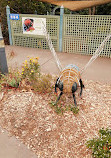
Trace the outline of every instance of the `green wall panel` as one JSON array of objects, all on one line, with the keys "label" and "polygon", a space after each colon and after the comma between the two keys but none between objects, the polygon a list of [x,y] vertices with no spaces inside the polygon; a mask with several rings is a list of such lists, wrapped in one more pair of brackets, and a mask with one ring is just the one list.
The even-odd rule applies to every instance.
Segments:
[{"label": "green wall panel", "polygon": [[47,42],[45,36],[35,35],[31,35],[23,34],[22,21],[22,17],[26,17],[41,18],[46,18],[46,26],[48,33],[49,33],[52,40],[52,42],[56,51],[60,50],[59,49],[59,23],[60,19],[59,16],[41,15],[34,15],[20,14],[20,20],[11,20],[11,24],[12,36],[13,44],[19,46],[30,47],[34,48],[49,49],[48,43]]},{"label": "green wall panel", "polygon": [[[96,50],[103,41],[107,35],[109,35],[111,32],[111,16],[107,16],[87,15],[64,15],[64,24],[63,43],[63,51],[69,53],[74,53],[81,54],[92,55],[94,54]],[[110,39],[105,46],[100,56],[102,56],[111,57],[111,39]]]},{"label": "green wall panel", "polygon": [[[107,35],[111,33],[111,16],[109,15],[104,16],[102,15],[67,15],[65,14],[63,18],[63,52],[71,53],[88,55],[92,55],[94,54],[96,50],[103,41]],[[46,18],[46,26],[47,30],[50,35],[53,44],[56,51],[59,51],[59,32],[60,18],[59,16],[43,15],[36,15],[20,14],[20,20],[11,20],[12,39],[14,45],[28,47],[45,49],[49,49],[45,36],[31,35],[29,35],[23,34],[22,25],[22,17],[31,17],[42,18]],[[110,39],[105,46],[100,56],[111,57],[111,39]]]}]

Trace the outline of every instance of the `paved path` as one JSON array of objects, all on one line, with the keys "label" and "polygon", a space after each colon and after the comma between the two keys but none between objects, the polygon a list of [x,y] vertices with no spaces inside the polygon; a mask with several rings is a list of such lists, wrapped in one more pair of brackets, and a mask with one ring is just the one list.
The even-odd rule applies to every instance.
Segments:
[{"label": "paved path", "polygon": [[[34,57],[38,56],[39,58],[39,62],[41,66],[41,71],[45,73],[56,74],[60,73],[59,72],[52,55],[50,51],[41,49],[29,48],[13,46],[6,46],[6,51],[8,63],[8,65],[12,67],[15,66],[21,67],[22,63],[27,59],[27,56]],[[93,63],[94,64],[90,65],[82,76],[83,79],[92,80],[101,82],[106,83],[111,83],[111,59],[107,58],[102,58],[98,57]],[[92,57],[90,56],[86,56],[73,54],[65,53],[57,53],[58,56],[64,68],[67,64],[74,64],[78,66],[81,70],[89,60]],[[12,51],[15,53],[14,57],[10,58],[9,57],[9,56]]]},{"label": "paved path", "polygon": [[0,126],[0,158],[36,158],[38,157],[24,145],[14,137],[9,137],[8,133],[2,129],[1,128]]}]

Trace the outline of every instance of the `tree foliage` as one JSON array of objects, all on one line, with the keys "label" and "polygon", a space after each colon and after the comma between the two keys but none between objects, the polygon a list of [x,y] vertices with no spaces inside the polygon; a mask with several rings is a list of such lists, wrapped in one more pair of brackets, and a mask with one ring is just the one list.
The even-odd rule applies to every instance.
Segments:
[{"label": "tree foliage", "polygon": [[46,15],[48,11],[50,14],[51,10],[51,6],[53,5],[47,3],[39,2],[36,0],[0,0],[0,10],[2,26],[2,30],[4,38],[6,44],[8,44],[8,29],[7,25],[6,12],[6,6],[8,5],[10,7],[11,13],[29,14],[35,14],[37,11],[37,14],[44,14]]},{"label": "tree foliage", "polygon": [[100,6],[97,6],[96,10],[96,14],[99,15],[111,15],[111,3],[103,5]]},{"label": "tree foliage", "polygon": [[[40,2],[39,2],[36,0],[0,0],[0,14],[2,22],[2,30],[6,45],[7,43],[8,45],[8,31],[6,15],[6,6],[9,5],[11,12],[12,13],[29,14],[34,14],[36,13],[40,15],[43,14],[47,15],[47,11],[50,15],[52,11],[52,9],[56,6],[48,3]],[[107,4],[99,6],[96,7],[96,14],[99,15],[111,15],[111,3]],[[79,11],[74,12],[67,9],[65,9],[65,14],[73,14],[88,15],[89,13],[88,9],[86,9]],[[59,14],[60,13],[60,9],[59,8],[56,12],[56,14]]]},{"label": "tree foliage", "polygon": [[[96,10],[95,15],[111,15],[111,3],[107,3],[109,4],[99,5],[101,6],[96,6]],[[74,14],[87,15],[89,14],[89,8],[86,9],[78,11],[71,11],[68,9],[65,10],[66,15],[67,14],[71,13]]]}]

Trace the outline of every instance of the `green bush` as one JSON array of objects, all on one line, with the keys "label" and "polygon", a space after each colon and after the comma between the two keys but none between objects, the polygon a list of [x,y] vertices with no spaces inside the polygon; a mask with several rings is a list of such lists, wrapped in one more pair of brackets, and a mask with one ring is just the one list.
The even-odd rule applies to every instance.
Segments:
[{"label": "green bush", "polygon": [[29,60],[25,60],[24,64],[23,62],[22,71],[22,78],[25,79],[26,78],[32,81],[33,80],[37,79],[40,74],[40,72],[39,67],[40,67],[38,63],[38,57],[34,58],[30,58]]},{"label": "green bush", "polygon": [[45,73],[44,75],[40,73],[40,65],[38,63],[38,57],[34,58],[30,58],[29,60],[25,60],[25,62],[23,64],[22,69],[22,73],[21,75],[22,79],[21,83],[23,83],[22,81],[26,82],[25,83],[20,85],[23,87],[24,86],[25,88],[27,84],[29,88],[29,84],[30,86],[30,88],[35,91],[41,93],[50,93],[52,90],[53,89],[52,76],[48,74],[46,75]]},{"label": "green bush", "polygon": [[7,82],[9,86],[9,87],[18,88],[19,86],[19,80],[17,80],[14,78],[11,79],[11,80]]},{"label": "green bush", "polygon": [[9,73],[4,75],[5,74],[1,74],[0,77],[0,85],[1,89],[4,87],[9,87],[18,88],[19,86],[20,80],[21,82],[21,77],[19,73],[13,70],[14,71],[10,70],[9,69]]},{"label": "green bush", "polygon": [[99,131],[99,138],[95,138],[86,142],[88,143],[86,144],[88,148],[92,149],[92,154],[94,158],[111,158],[111,129],[105,129],[107,130],[101,129]]}]

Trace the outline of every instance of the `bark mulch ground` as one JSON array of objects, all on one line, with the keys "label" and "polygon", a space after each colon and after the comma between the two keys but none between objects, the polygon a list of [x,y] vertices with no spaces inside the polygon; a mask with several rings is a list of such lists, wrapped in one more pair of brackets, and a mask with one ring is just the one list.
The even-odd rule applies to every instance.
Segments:
[{"label": "bark mulch ground", "polygon": [[[83,95],[81,100],[77,95],[77,101],[79,109],[78,114],[74,114],[70,111],[65,111],[62,115],[58,115],[50,106],[49,102],[53,99],[53,95],[33,93],[32,91],[27,92],[23,92],[18,90],[14,91],[13,90],[6,92],[1,92],[0,105],[0,125],[7,130],[10,134],[14,136],[22,142],[35,153],[40,158],[91,158],[91,152],[85,145],[86,141],[95,137],[98,137],[98,132],[100,128],[111,128],[111,85],[99,83],[99,82],[90,81],[84,80],[85,89],[83,91]],[[66,100],[66,104],[69,104],[69,100],[72,100],[72,98],[69,99],[65,94],[63,97],[67,98]]]}]

